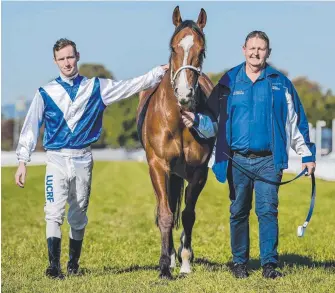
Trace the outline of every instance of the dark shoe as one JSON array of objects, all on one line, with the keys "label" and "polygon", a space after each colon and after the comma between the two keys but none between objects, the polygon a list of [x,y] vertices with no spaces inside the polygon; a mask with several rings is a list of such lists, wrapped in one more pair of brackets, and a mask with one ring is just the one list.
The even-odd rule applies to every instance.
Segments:
[{"label": "dark shoe", "polygon": [[276,279],[277,278],[283,277],[282,273],[278,272],[280,271],[275,270],[277,266],[277,265],[272,263],[268,263],[263,266],[263,272],[262,274],[264,278]]},{"label": "dark shoe", "polygon": [[78,241],[70,238],[69,247],[69,261],[67,265],[67,271],[69,275],[74,275],[78,274],[79,264],[78,264],[81,252],[82,244],[83,240]]},{"label": "dark shoe", "polygon": [[51,237],[47,239],[48,251],[49,262],[49,266],[46,271],[46,276],[56,279],[63,279],[64,277],[63,273],[61,271],[60,261],[61,245],[61,239],[56,237]]},{"label": "dark shoe", "polygon": [[75,263],[68,262],[67,267],[67,273],[70,275],[76,275],[78,274],[79,264]]},{"label": "dark shoe", "polygon": [[246,264],[242,264],[234,263],[233,267],[232,268],[233,275],[237,278],[246,278],[250,275],[248,273]]},{"label": "dark shoe", "polygon": [[51,265],[47,268],[46,272],[46,276],[53,279],[64,279],[64,275],[61,270],[60,267],[52,266]]}]

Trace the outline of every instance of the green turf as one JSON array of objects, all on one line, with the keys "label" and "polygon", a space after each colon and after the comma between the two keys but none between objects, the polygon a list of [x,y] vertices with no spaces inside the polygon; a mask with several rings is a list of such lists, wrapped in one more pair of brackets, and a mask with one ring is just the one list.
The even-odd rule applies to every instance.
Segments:
[{"label": "green turf", "polygon": [[[231,258],[229,236],[229,202],[227,185],[219,184],[211,174],[207,184],[198,201],[196,209],[196,222],[193,232],[193,249],[196,256],[192,274],[185,278],[178,278],[179,267],[172,273],[176,278],[172,281],[159,280],[157,268],[160,254],[160,237],[158,229],[154,223],[155,199],[150,181],[146,164],[130,162],[96,162],[94,167],[92,191],[88,214],[89,222],[86,231],[81,262],[83,276],[68,278],[63,281],[50,280],[43,275],[47,264],[47,256],[43,207],[44,203],[44,166],[29,167],[26,188],[20,189],[14,185],[15,168],[2,168],[2,292],[162,292],[335,292],[335,183],[317,180],[317,199],[313,217],[304,238],[297,238],[296,233],[297,226],[304,222],[309,207],[310,193],[310,182],[308,178],[303,178],[291,184],[281,187],[279,215],[280,233],[279,251],[282,270],[287,276],[280,280],[264,280],[261,275],[259,257],[257,219],[253,211],[250,219],[251,253],[251,277],[246,280],[237,280],[232,277],[228,267]],[[62,227],[63,239],[62,268],[66,267],[68,248],[68,225],[66,221]],[[174,231],[175,244],[178,240],[181,230]],[[292,175],[285,175],[284,179],[292,178]]]}]

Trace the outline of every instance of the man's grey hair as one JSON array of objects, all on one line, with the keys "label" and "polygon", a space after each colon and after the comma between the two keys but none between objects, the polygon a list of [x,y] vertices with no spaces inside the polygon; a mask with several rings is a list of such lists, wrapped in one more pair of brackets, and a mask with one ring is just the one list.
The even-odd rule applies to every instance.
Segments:
[{"label": "man's grey hair", "polygon": [[257,30],[250,32],[247,36],[245,40],[245,45],[244,43],[245,47],[249,39],[256,37],[257,37],[265,41],[267,45],[267,48],[270,49],[270,42],[268,37],[266,33],[262,31],[258,31]]}]

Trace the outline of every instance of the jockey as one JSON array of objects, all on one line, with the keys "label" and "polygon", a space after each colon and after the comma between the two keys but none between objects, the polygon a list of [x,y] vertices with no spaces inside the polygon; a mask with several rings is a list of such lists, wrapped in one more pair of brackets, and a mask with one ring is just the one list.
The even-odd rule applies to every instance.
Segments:
[{"label": "jockey", "polygon": [[54,60],[60,71],[60,76],[37,90],[26,117],[21,133],[16,151],[19,163],[15,178],[16,184],[24,188],[26,173],[26,163],[30,161],[30,155],[34,151],[39,135],[39,129],[44,121],[45,127],[43,145],[47,153],[47,162],[45,178],[45,207],[46,233],[49,261],[49,266],[46,271],[46,275],[53,278],[63,278],[60,263],[61,241],[61,231],[60,227],[63,223],[66,202],[69,202],[68,221],[70,227],[69,238],[69,261],[67,265],[67,274],[78,274],[79,262],[85,229],[88,221],[87,212],[91,188],[93,161],[90,145],[99,139],[102,129],[102,119],[105,108],[112,103],[125,99],[141,91],[154,86],[159,83],[168,68],[168,65],[158,66],[146,74],[135,78],[123,81],[118,81],[96,77],[91,79],[79,75],[77,63],[80,57],[74,42],[66,39],[59,39],[53,47]]}]

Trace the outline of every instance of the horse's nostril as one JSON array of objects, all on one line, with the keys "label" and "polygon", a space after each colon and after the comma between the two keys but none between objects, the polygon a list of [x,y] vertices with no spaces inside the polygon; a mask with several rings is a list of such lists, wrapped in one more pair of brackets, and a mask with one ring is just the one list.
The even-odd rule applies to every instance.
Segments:
[{"label": "horse's nostril", "polygon": [[193,96],[193,89],[190,89],[190,90],[186,96],[189,98],[192,98]]}]

